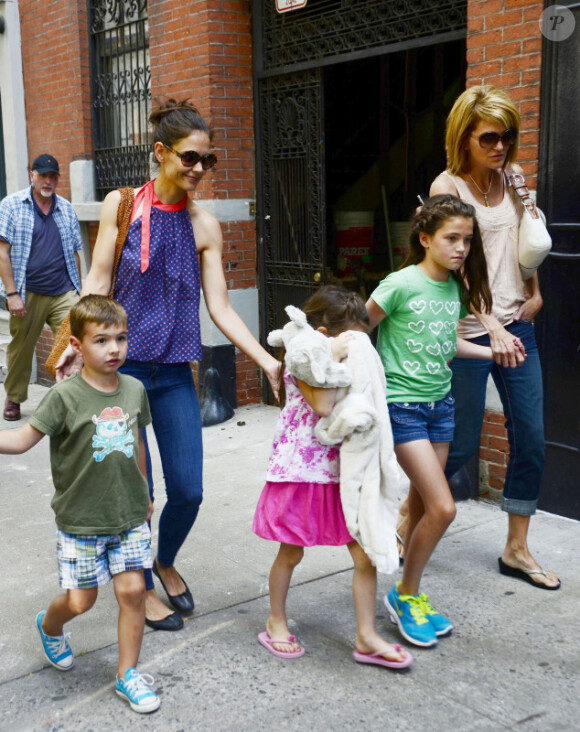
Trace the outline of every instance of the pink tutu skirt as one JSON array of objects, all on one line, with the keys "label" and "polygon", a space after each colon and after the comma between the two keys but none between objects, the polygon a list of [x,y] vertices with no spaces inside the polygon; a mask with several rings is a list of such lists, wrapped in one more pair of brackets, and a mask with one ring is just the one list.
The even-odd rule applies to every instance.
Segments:
[{"label": "pink tutu skirt", "polygon": [[267,481],[261,494],[254,517],[253,528],[254,533],[265,539],[293,545],[304,546],[326,545],[339,546],[347,544],[353,540],[347,529],[340,499],[339,483],[322,484],[301,482],[273,482]]}]

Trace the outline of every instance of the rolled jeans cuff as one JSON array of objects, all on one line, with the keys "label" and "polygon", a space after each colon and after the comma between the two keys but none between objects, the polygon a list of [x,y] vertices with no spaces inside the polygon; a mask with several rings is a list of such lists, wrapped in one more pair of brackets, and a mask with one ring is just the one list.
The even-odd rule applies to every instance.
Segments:
[{"label": "rolled jeans cuff", "polygon": [[501,504],[501,509],[511,514],[526,516],[531,516],[535,514],[537,507],[538,500],[521,500],[502,497]]}]

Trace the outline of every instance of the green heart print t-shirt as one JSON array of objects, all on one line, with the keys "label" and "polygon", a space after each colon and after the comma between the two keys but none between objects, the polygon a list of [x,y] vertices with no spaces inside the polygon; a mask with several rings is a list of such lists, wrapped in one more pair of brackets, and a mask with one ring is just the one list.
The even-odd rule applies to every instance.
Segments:
[{"label": "green heart print t-shirt", "polygon": [[459,284],[451,274],[447,282],[435,281],[424,275],[415,264],[388,275],[370,295],[374,302],[388,315],[379,325],[377,347],[384,367],[387,380],[387,402],[418,402],[437,401],[445,397],[450,390],[451,372],[448,364],[456,353],[458,320],[466,315],[468,311],[461,305]]}]

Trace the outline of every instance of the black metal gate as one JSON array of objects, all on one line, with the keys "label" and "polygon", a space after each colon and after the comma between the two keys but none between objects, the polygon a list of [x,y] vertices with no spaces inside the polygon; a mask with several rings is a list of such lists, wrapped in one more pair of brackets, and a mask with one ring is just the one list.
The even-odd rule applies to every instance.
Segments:
[{"label": "black metal gate", "polygon": [[284,307],[289,303],[299,304],[324,280],[325,242],[324,148],[321,91],[321,71],[315,70],[261,80],[259,87],[259,116],[261,120],[261,179],[259,203],[260,231],[259,260],[265,307],[261,309],[262,333],[266,334],[285,322]]},{"label": "black metal gate", "polygon": [[277,14],[274,0],[253,0],[257,161],[258,227],[262,341],[270,330],[281,326],[286,319],[283,310],[288,303],[300,304],[325,279],[326,233],[323,85],[323,68],[329,65],[462,38],[466,28],[466,0],[312,0],[301,10]]},{"label": "black metal gate", "polygon": [[258,72],[273,75],[363,58],[464,37],[466,25],[466,0],[309,0],[303,9],[280,14],[276,12],[274,0],[254,0],[253,11],[256,34],[253,46],[260,51],[256,60]]},{"label": "black metal gate", "polygon": [[[539,271],[544,304],[537,323],[537,333],[543,369],[545,393],[545,422],[547,445],[547,458],[540,500],[540,508],[580,520],[580,226],[580,210],[578,204],[578,172],[580,168],[580,148],[577,141],[577,132],[580,127],[580,99],[577,92],[577,76],[580,39],[577,31],[566,41],[547,41],[544,46],[541,94],[541,153],[539,177],[541,197],[539,202],[546,214],[553,243],[553,250]],[[569,6],[575,16],[576,28],[580,27],[580,2]]]}]

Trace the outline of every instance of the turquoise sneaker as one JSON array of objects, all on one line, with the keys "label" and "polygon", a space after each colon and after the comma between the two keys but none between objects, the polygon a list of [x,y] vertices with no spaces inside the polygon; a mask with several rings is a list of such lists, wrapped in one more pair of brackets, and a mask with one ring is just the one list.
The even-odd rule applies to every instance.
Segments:
[{"label": "turquoise sneaker", "polygon": [[45,633],[42,628],[42,620],[47,611],[42,611],[37,614],[36,623],[42,642],[45,655],[50,664],[62,671],[68,671],[73,667],[74,663],[73,653],[69,644],[70,632],[60,636],[50,636]]},{"label": "turquoise sneaker", "polygon": [[453,624],[449,619],[437,612],[429,602],[427,594],[421,593],[419,597],[426,616],[428,620],[435,630],[436,636],[441,637],[450,634],[453,629]]},{"label": "turquoise sneaker", "polygon": [[148,713],[156,711],[160,705],[160,701],[156,694],[150,687],[154,682],[153,678],[147,674],[142,675],[138,673],[136,668],[131,668],[126,671],[125,679],[117,677],[115,688],[117,695],[129,702],[132,710],[138,713]]},{"label": "turquoise sneaker", "polygon": [[398,590],[401,582],[397,582],[383,599],[392,621],[397,624],[403,637],[411,643],[424,647],[430,647],[437,644],[437,638],[434,627],[427,618],[423,603],[419,596],[399,595]]}]

